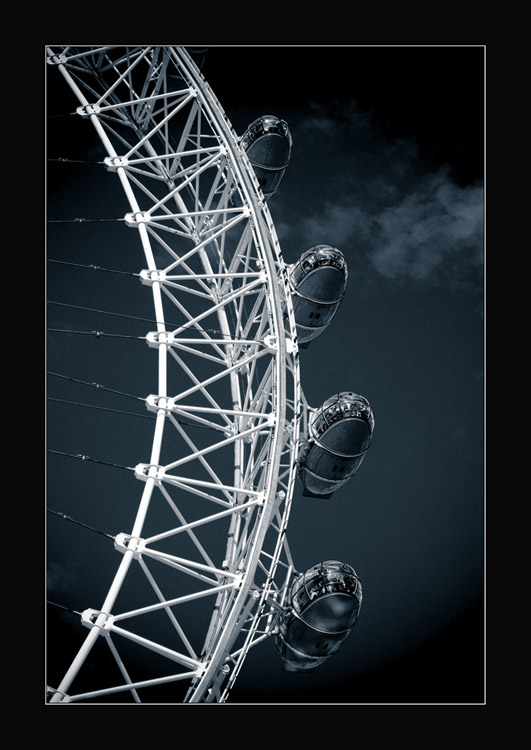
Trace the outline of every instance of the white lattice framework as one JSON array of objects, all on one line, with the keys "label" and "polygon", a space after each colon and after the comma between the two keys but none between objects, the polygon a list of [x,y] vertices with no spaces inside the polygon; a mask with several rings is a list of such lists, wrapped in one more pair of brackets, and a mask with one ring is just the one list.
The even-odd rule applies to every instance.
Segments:
[{"label": "white lattice framework", "polygon": [[[140,238],[146,265],[139,273],[142,283],[151,287],[157,326],[145,336],[158,359],[158,382],[145,404],[156,416],[151,455],[134,469],[142,489],[133,528],[116,536],[115,547],[122,554],[115,577],[100,610],[86,609],[81,618],[89,633],[61,684],[54,688],[51,702],[95,701],[116,692],[118,699],[141,701],[142,687],[186,681],[185,702],[225,701],[250,647],[271,635],[294,568],[285,536],[293,490],[302,411],[295,326],[284,264],[270,213],[249,163],[216,97],[184,48],[144,47],[49,48],[47,62],[61,73],[79,101],[78,114],[93,124],[106,151],[105,167],[117,175],[131,208],[124,221]],[[76,694],[75,681],[98,637],[106,641],[124,680]],[[158,655],[166,666],[150,679],[135,680],[120,652],[122,640]],[[120,610],[118,595],[135,565],[145,574],[152,597],[134,609]],[[144,534],[152,503],[167,504],[174,522],[148,535]],[[158,579],[159,569],[172,576],[172,595],[167,595]],[[207,429],[192,431],[194,423]]]}]

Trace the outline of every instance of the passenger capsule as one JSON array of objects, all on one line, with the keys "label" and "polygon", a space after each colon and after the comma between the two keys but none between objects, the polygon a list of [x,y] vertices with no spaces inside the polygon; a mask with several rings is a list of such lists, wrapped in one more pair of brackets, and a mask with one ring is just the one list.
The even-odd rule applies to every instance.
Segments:
[{"label": "passenger capsule", "polygon": [[371,444],[374,427],[374,416],[368,401],[360,395],[350,392],[341,392],[327,399],[309,418],[308,432],[305,436],[305,445],[299,456],[298,475],[304,489],[302,496],[330,498],[334,491],[345,485],[358,470]]},{"label": "passenger capsule", "polygon": [[304,252],[296,262],[289,268],[289,279],[299,346],[305,349],[312,340],[319,336],[331,322],[337,311],[345,293],[348,275],[346,262],[344,256],[337,248],[321,243]]},{"label": "passenger capsule", "polygon": [[241,143],[252,165],[265,198],[268,199],[277,191],[290,160],[292,140],[288,125],[285,121],[271,115],[265,115],[251,123],[241,138]]},{"label": "passenger capsule", "polygon": [[291,588],[288,605],[280,619],[278,632],[275,638],[276,645],[283,659],[285,671],[312,671],[336,652],[349,636],[358,618],[362,599],[361,581],[352,567],[338,561],[326,561],[313,566],[303,574],[296,578]]}]

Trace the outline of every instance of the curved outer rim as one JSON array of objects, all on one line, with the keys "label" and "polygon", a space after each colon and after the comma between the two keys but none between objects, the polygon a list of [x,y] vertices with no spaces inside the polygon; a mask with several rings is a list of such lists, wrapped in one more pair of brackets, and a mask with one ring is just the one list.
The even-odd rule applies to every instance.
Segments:
[{"label": "curved outer rim", "polygon": [[[179,48],[171,48],[172,53],[186,69],[193,81],[202,105],[217,128],[230,157],[231,164],[254,219],[254,231],[267,273],[270,310],[276,335],[275,377],[276,415],[266,483],[267,487],[263,508],[255,527],[253,543],[239,591],[223,629],[189,698],[189,702],[199,702],[215,679],[228,652],[238,633],[235,626],[248,598],[265,536],[274,510],[278,476],[282,450],[286,412],[286,345],[279,282],[283,282],[289,310],[288,318],[295,361],[294,383],[299,386],[296,331],[284,264],[267,206],[260,197],[260,190],[247,157],[237,144],[237,139],[217,99],[187,53]],[[99,635],[107,615],[111,610],[133,558],[133,551],[126,551],[95,623],[56,692],[55,701],[61,701]],[[131,536],[140,536],[156,480],[155,476],[160,454],[166,414],[162,408],[157,414],[150,461],[152,468],[145,484]],[[165,327],[160,283],[152,283],[157,322],[157,330],[164,332]],[[162,344],[159,348],[159,396],[166,396],[166,366],[167,346]],[[140,210],[125,170],[119,166],[117,172],[133,212]],[[141,224],[139,230],[149,270],[157,270],[146,227]],[[83,106],[90,104],[63,64],[59,62],[57,67]],[[107,136],[96,115],[92,114],[90,119],[111,158],[118,156]],[[289,482],[291,493],[285,500],[284,527],[287,522],[293,484]],[[296,403],[293,414],[298,418],[300,410]],[[47,54],[52,58],[55,53],[48,49]],[[265,601],[265,590],[261,600],[262,608]],[[272,569],[269,576],[270,581],[275,573]],[[239,669],[246,651],[238,664]]]},{"label": "curved outer rim", "polygon": [[[219,102],[202,76],[188,57],[188,69],[197,87],[198,95],[204,108],[218,127],[231,161],[232,168],[239,181],[246,200],[251,208],[255,224],[254,228],[265,265],[269,282],[269,297],[278,350],[275,360],[276,419],[270,456],[269,475],[266,480],[267,488],[263,509],[257,526],[251,552],[238,595],[202,677],[190,696],[190,702],[199,702],[219,668],[237,634],[233,629],[248,598],[265,536],[274,510],[277,485],[273,478],[278,477],[283,440],[286,409],[286,341],[284,335],[282,308],[275,260],[269,250],[271,244],[277,251],[277,263],[282,264],[282,259],[275,245],[267,240],[270,235],[264,215],[269,214],[265,201],[259,200],[258,184],[252,177],[252,168],[248,159],[237,145],[237,141]],[[184,60],[189,56],[180,49],[172,52]],[[295,331],[291,339],[295,341]]]}]

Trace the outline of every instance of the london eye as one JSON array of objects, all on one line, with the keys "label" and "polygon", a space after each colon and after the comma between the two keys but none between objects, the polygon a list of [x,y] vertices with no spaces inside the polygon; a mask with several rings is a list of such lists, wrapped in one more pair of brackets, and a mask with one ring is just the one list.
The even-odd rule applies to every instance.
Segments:
[{"label": "london eye", "polygon": [[[371,443],[375,417],[366,398],[348,390],[333,395],[318,408],[309,407],[302,391],[298,352],[326,329],[342,299],[347,279],[346,261],[339,249],[321,244],[306,251],[295,265],[285,263],[268,206],[290,158],[291,138],[288,125],[270,114],[254,121],[242,138],[235,133],[221,105],[187,50],[179,47],[50,47],[47,51],[48,74],[61,78],[75,105],[75,119],[96,137],[97,168],[114,180],[125,210],[111,230],[122,234],[105,253],[107,269],[89,262],[74,264],[74,256],[54,257],[53,236],[48,238],[49,263],[83,267],[85,273],[127,273],[131,299],[141,295],[144,307],[104,311],[88,302],[49,301],[65,311],[121,315],[145,331],[130,337],[152,364],[153,379],[146,392],[136,395],[151,443],[146,454],[127,463],[49,443],[49,473],[59,486],[63,461],[100,462],[106,471],[126,470],[128,500],[121,527],[105,535],[115,566],[100,573],[105,596],[76,610],[82,636],[61,677],[47,685],[49,703],[157,701],[157,688],[172,688],[175,703],[225,702],[250,650],[272,636],[287,670],[313,670],[338,649],[354,628],[361,606],[361,583],[350,563],[327,559],[302,572],[292,558],[287,531],[295,483],[300,482],[308,496],[327,498],[356,473]],[[76,372],[56,372],[53,351],[48,357],[50,380],[125,396],[132,367],[120,355],[116,364],[124,385],[95,382],[86,362],[79,360]],[[78,520],[54,505],[56,498],[48,491],[49,524]],[[53,329],[51,335],[84,333],[97,342],[110,335],[98,330]],[[112,492],[105,501],[119,506],[122,500]],[[112,670],[99,670],[99,658],[112,664]],[[124,443],[136,440],[133,427]]]}]

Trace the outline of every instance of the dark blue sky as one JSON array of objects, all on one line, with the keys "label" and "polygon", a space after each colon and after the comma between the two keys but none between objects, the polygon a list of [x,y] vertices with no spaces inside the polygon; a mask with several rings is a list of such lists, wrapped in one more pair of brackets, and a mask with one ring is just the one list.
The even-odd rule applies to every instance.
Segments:
[{"label": "dark blue sky", "polygon": [[[288,536],[297,567],[302,570],[323,559],[336,558],[352,564],[362,579],[364,597],[358,625],[342,650],[312,675],[284,674],[272,641],[252,650],[232,692],[232,703],[475,703],[483,701],[484,476],[484,298],[483,273],[484,49],[455,47],[213,47],[207,53],[202,70],[239,135],[260,114],[274,114],[288,121],[293,137],[292,161],[270,209],[287,263],[316,243],[338,246],[348,260],[348,292],[330,329],[301,353],[302,385],[312,407],[339,390],[353,390],[369,398],[376,420],[373,444],[359,473],[328,502],[307,498],[296,488]],[[124,473],[115,491],[117,469],[50,455],[48,473],[48,506],[113,534],[123,531],[124,503],[131,502],[131,519],[138,494],[137,482]],[[98,605],[118,562],[109,540],[58,519],[49,518],[49,599],[76,610]],[[47,369],[141,395],[154,391],[144,377],[155,379],[155,361],[144,342],[49,333]],[[88,409],[48,402],[48,449],[94,456],[113,463],[134,466],[150,451],[151,423],[146,419],[93,413]],[[116,178],[97,165],[48,164],[48,219],[121,217],[128,210]],[[138,252],[131,249],[131,232],[116,223],[49,225],[48,257],[137,272]],[[151,318],[148,296],[140,301],[132,278],[48,264],[48,299]],[[60,117],[49,121],[48,157],[100,158],[97,141],[87,123]],[[51,305],[47,327],[144,334],[143,323],[109,319]],[[77,643],[79,627],[71,614],[50,612],[49,680],[54,684],[72,654],[57,646]],[[48,396],[87,403],[86,387],[50,378]],[[50,83],[49,114],[71,112],[75,105],[67,87]],[[118,409],[144,411],[125,399],[99,392],[97,401]]]}]

